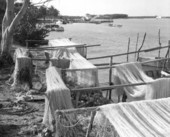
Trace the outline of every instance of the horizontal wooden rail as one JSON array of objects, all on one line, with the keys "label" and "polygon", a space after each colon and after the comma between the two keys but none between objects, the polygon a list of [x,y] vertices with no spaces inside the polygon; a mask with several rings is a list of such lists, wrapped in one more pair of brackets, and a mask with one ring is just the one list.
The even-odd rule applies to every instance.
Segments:
[{"label": "horizontal wooden rail", "polygon": [[137,86],[149,84],[153,83],[151,82],[146,82],[148,83],[144,82],[139,83],[128,84],[116,85],[108,86],[96,87],[92,87],[77,89],[71,89],[69,90],[77,92],[88,91],[94,91],[105,90],[109,90],[117,88],[128,87],[133,86]]},{"label": "horizontal wooden rail", "polygon": [[[156,59],[142,62],[138,62],[143,65],[148,63],[153,62],[163,61],[170,60],[170,58],[166,58],[162,59]],[[62,70],[69,71],[77,71],[86,70],[90,70],[93,68],[85,68],[81,69],[64,69]],[[104,66],[100,67],[97,67],[97,69],[107,69],[114,68],[119,65],[114,65],[112,66],[106,66],[102,67]],[[94,69],[95,69],[95,68],[94,67]]]},{"label": "horizontal wooden rail", "polygon": [[96,44],[92,45],[87,45],[84,47],[91,47],[102,46],[99,44]]},{"label": "horizontal wooden rail", "polygon": [[86,45],[87,44],[82,44],[76,45],[77,44],[73,45],[65,45],[67,46],[64,45],[52,47],[49,46],[45,47],[29,48],[30,51],[45,50],[52,50],[62,48],[66,48],[77,47],[81,47]]},{"label": "horizontal wooden rail", "polygon": [[24,40],[27,42],[45,42],[50,40]]},{"label": "horizontal wooden rail", "polygon": [[[99,69],[107,69],[114,68],[119,64],[117,63],[116,65],[110,66],[105,66],[94,68],[96,67],[92,68],[85,68],[71,69],[62,69],[62,71],[79,71],[86,70]],[[162,59],[156,59],[142,62],[139,62],[143,65],[151,62],[156,62],[170,60],[170,58],[164,58]],[[32,58],[32,60],[41,61],[45,61],[48,59],[44,59]],[[49,60],[50,62],[50,59]]]},{"label": "horizontal wooden rail", "polygon": [[132,54],[140,52],[147,52],[161,49],[166,48],[168,48],[170,45],[162,47],[159,47],[153,48],[141,50],[139,51],[135,51],[127,53],[122,53],[113,55],[109,55],[96,57],[86,58],[89,60],[100,59],[105,58],[116,57],[125,55]]},{"label": "horizontal wooden rail", "polygon": [[[111,64],[109,63],[101,63],[97,64],[93,64],[96,66],[109,66]],[[112,63],[112,65],[120,64],[124,63],[128,63],[126,62],[120,62],[118,63]]]},{"label": "horizontal wooden rail", "polygon": [[77,113],[81,113],[86,112],[97,111],[95,110],[99,107],[88,107],[84,108],[76,108],[70,109],[60,110],[56,110],[55,114],[56,112],[56,115],[59,115],[63,113],[66,114],[70,114],[76,112]]},{"label": "horizontal wooden rail", "polygon": [[[80,44],[76,45],[69,45],[71,46],[68,45],[68,48],[71,47],[83,47],[81,46],[87,47],[91,47],[102,46],[99,44],[89,45],[83,44]],[[37,47],[37,50],[39,48],[43,49],[41,48],[46,48],[51,49],[49,48],[55,49],[56,48],[57,49],[59,47],[61,46],[56,46],[53,47],[47,46],[42,47],[44,46],[40,47]],[[67,47],[67,46],[62,46],[60,47]],[[34,49],[33,47],[32,49]]]},{"label": "horizontal wooden rail", "polygon": [[51,50],[65,48],[69,48],[74,47],[79,48],[80,46],[80,48],[84,46],[86,48],[98,46],[100,46],[100,44],[92,45],[81,44],[79,45],[74,45],[62,46],[48,47],[50,46],[41,47],[33,48],[29,48],[30,51],[34,51],[47,50]]},{"label": "horizontal wooden rail", "polygon": [[[153,83],[151,82],[146,82],[148,83],[143,82],[141,83],[128,84],[116,85],[111,86],[95,87],[84,88],[78,89],[71,89],[71,91],[81,92],[84,91],[99,91],[104,90],[108,89],[106,90],[113,89],[123,87],[135,86],[139,86]],[[61,110],[57,110],[56,113],[59,114],[61,113],[68,114],[75,112],[77,113],[81,113],[87,111],[85,112],[90,111],[96,111],[98,107],[87,107],[85,108],[79,108],[73,109]]]}]

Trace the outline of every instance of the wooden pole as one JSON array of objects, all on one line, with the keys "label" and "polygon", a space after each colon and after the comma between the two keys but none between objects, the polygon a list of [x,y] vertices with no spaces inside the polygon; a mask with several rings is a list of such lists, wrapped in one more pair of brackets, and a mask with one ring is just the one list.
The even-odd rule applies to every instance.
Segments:
[{"label": "wooden pole", "polygon": [[167,52],[165,56],[165,58],[167,58],[169,54],[170,46],[170,39],[168,42],[169,48],[168,46]]},{"label": "wooden pole", "polygon": [[[160,34],[160,28],[158,34],[159,46],[161,47]],[[159,49],[158,54],[159,59],[160,57],[160,53],[161,49]]]},{"label": "wooden pole", "polygon": [[[161,59],[156,59],[143,62],[138,62],[143,65],[151,62],[156,62],[160,61],[169,60],[170,58],[165,58]],[[63,71],[76,71],[89,70],[96,69],[96,68],[85,68],[83,69],[63,69]],[[113,65],[111,66],[97,67],[98,70],[99,69],[107,69],[114,68],[119,65]]]},{"label": "wooden pole", "polygon": [[118,88],[133,86],[138,86],[143,85],[150,84],[153,82],[141,82],[141,83],[127,84],[116,85],[108,86],[96,87],[92,87],[77,89],[70,89],[71,91],[78,92],[86,92],[84,91],[94,92],[94,91],[98,92],[102,90],[104,91],[107,90]]},{"label": "wooden pole", "polygon": [[[137,38],[135,50],[137,53],[138,44],[139,36],[139,32],[137,35]],[[136,52],[135,54],[135,62],[136,60]]]},{"label": "wooden pole", "polygon": [[139,58],[139,52],[142,48],[144,44],[146,36],[146,31],[143,38],[142,44],[138,51],[137,62]]},{"label": "wooden pole", "polygon": [[91,132],[94,119],[95,115],[96,115],[96,111],[92,111],[91,113],[91,117],[90,122],[88,126],[87,132],[86,133],[86,137],[89,137],[90,136],[90,132]]},{"label": "wooden pole", "polygon": [[[168,42],[169,48],[168,46],[167,52],[165,56],[165,58],[169,58],[170,46],[170,39]],[[166,60],[163,65],[163,69],[165,69],[166,65]]]},{"label": "wooden pole", "polygon": [[26,41],[26,48],[28,48],[28,41]]},{"label": "wooden pole", "polygon": [[[109,85],[113,85],[112,80],[112,67],[113,57],[110,58],[110,63],[109,76]],[[109,99],[111,99],[111,96],[112,90],[109,90]]]},{"label": "wooden pole", "polygon": [[127,62],[129,62],[129,55],[130,43],[130,38],[128,39],[128,43],[127,56]]},{"label": "wooden pole", "polygon": [[64,48],[78,47],[84,47],[88,48],[89,47],[93,47],[100,46],[100,44],[89,45],[83,44],[76,44],[78,45],[74,44],[76,45],[64,45],[51,47],[49,46],[39,47],[33,48],[29,48],[30,51],[34,51],[45,50],[52,50]]}]

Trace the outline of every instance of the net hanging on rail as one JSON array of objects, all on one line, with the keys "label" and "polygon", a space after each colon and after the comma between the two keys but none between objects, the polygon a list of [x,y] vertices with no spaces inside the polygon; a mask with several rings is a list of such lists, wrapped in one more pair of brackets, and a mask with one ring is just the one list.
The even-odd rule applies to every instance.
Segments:
[{"label": "net hanging on rail", "polygon": [[[69,69],[75,69],[75,70],[68,71],[70,70],[65,71],[65,74],[63,78],[64,79],[66,84],[69,84],[69,86],[80,87],[84,87],[97,86],[98,84],[98,71],[96,66],[95,66],[84,58],[84,57],[81,56],[75,47],[72,47],[68,48],[60,48],[57,50],[53,51],[52,55],[52,59],[56,59],[58,60],[57,63],[61,62],[60,65],[56,65],[61,67],[65,65]],[[60,45],[75,45],[76,44],[67,39],[64,39],[60,40],[51,42],[51,45],[56,46],[54,45],[59,45],[58,43],[60,43]],[[53,65],[55,66],[55,64],[53,61]],[[70,62],[67,61],[70,60]],[[69,68],[68,66],[69,63]]]},{"label": "net hanging on rail", "polygon": [[130,84],[144,82],[148,83],[147,85],[135,86],[120,88],[116,90],[117,92],[117,94],[123,94],[123,92],[125,92],[127,96],[127,101],[134,101],[141,100],[154,99],[166,97],[170,97],[170,90],[169,92],[170,86],[170,79],[168,78],[160,78],[155,80],[150,77],[147,76],[142,69],[141,63],[137,63],[137,62],[135,63],[128,63],[117,65],[115,69],[114,70],[114,76],[113,74],[115,84]]},{"label": "net hanging on rail", "polygon": [[54,67],[49,67],[46,71],[46,78],[47,88],[45,102],[45,108],[43,122],[45,125],[50,126],[52,122],[53,119],[54,121],[54,114],[56,110],[67,109],[73,108],[71,100],[70,90],[67,88],[63,81],[61,77],[61,73],[60,70]]}]

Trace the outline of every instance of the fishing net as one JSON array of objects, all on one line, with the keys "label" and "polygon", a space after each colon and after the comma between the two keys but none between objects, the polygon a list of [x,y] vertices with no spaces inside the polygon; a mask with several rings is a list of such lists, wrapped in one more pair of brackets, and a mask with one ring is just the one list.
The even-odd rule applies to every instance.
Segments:
[{"label": "fishing net", "polygon": [[[94,137],[115,137],[112,135],[115,135],[114,128],[111,124],[107,119],[103,117],[103,114],[99,114],[97,111],[97,113],[94,117],[94,121],[92,121],[92,114],[96,111],[96,108],[81,108],[74,111],[74,110],[68,113],[67,114],[67,110],[65,111],[63,111],[63,110],[58,113],[56,113],[56,132],[55,137],[82,137],[87,136],[87,131],[89,130],[89,126],[91,123],[92,122],[92,127],[90,133],[89,131],[89,136]],[[74,113],[74,119],[70,119],[69,115],[73,115]]]},{"label": "fishing net", "polygon": [[[170,135],[170,120],[169,116],[170,112],[170,98],[163,99],[149,100],[123,103],[115,104],[111,104],[100,106],[96,108],[82,108],[74,110],[69,110],[71,111],[66,110],[58,111],[56,114],[56,125],[60,125],[59,131],[58,128],[59,126],[56,127],[57,129],[55,137],[67,137],[72,136],[72,129],[76,130],[78,136],[82,133],[87,135],[88,128],[90,122],[92,125],[89,136],[94,137],[142,137],[147,136],[152,137],[157,136],[166,137]],[[75,122],[65,122],[70,120],[64,117],[70,115],[75,114]],[[96,111],[96,115],[94,117],[93,122],[92,119],[91,112],[93,112]]]},{"label": "fishing net", "polygon": [[170,86],[170,79],[168,78],[162,78],[154,80],[150,77],[147,76],[142,69],[142,67],[140,63],[127,63],[123,64],[117,65],[115,69],[114,70],[114,83],[117,84],[132,84],[137,83],[146,82],[146,85],[134,86],[125,87],[116,89],[117,94],[120,95],[124,93],[125,92],[127,96],[127,101],[133,101],[149,99],[154,99],[166,97],[170,97],[170,90],[169,92]]},{"label": "fishing net", "polygon": [[[81,56],[86,57],[87,51],[87,47],[86,49],[85,44],[81,44],[72,42],[70,39],[64,38],[63,39],[59,39],[49,40],[49,44],[48,42],[49,47],[57,47],[58,46],[63,47],[63,50],[67,45],[67,47],[70,46],[75,46],[76,49]],[[52,50],[51,55],[53,52]],[[76,47],[77,46],[79,47]]]},{"label": "fishing net", "polygon": [[56,50],[58,51],[53,52],[53,56],[51,60],[51,64],[54,66],[61,68],[68,68],[68,70],[64,71],[64,75],[62,75],[65,83],[69,85],[71,88],[74,84],[74,88],[77,87],[86,87],[97,86],[98,84],[98,71],[96,67],[79,54],[75,48],[73,47],[74,48],[60,49]]},{"label": "fishing net", "polygon": [[160,136],[164,137],[170,135],[170,120],[169,116],[170,108],[170,100],[168,97],[167,99],[163,99],[144,101],[140,101],[128,103],[113,104],[109,105],[102,106],[100,107],[100,111],[111,123],[115,128],[115,129],[120,137],[149,137]]},{"label": "fishing net", "polygon": [[[84,87],[97,86],[98,84],[98,71],[96,67],[91,63],[85,59],[82,55],[83,49],[85,48],[77,47],[79,48],[73,47],[68,47],[75,45],[73,46],[80,45],[73,42],[68,39],[56,39],[54,40],[50,40],[49,42],[49,46],[54,47],[60,47],[60,48],[55,50],[56,51],[51,51],[52,57],[51,61],[51,65],[61,68],[76,69],[74,70],[68,70],[63,73],[63,78],[64,82],[70,86],[80,87]],[[81,49],[81,53],[79,52]],[[64,48],[61,48],[62,46]]]},{"label": "fishing net", "polygon": [[45,102],[45,108],[43,122],[46,125],[50,127],[54,118],[54,112],[58,109],[66,109],[73,108],[71,100],[70,90],[66,87],[60,75],[61,75],[60,70],[54,67],[49,67],[46,71],[46,78],[47,88]]},{"label": "fishing net", "polygon": [[95,66],[84,58],[73,48],[72,49],[68,49],[68,55],[70,59],[71,60],[69,69],[73,69],[71,70],[66,71],[66,83],[70,83],[70,82],[74,83],[75,87],[89,87],[98,86],[98,71],[96,67],[97,66]]}]

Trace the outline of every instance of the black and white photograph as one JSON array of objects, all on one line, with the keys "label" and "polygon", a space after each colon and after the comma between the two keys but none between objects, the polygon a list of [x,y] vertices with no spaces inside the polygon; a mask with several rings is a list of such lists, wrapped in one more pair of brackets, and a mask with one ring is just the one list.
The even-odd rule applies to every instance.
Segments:
[{"label": "black and white photograph", "polygon": [[0,137],[170,137],[170,0],[0,0]]}]

